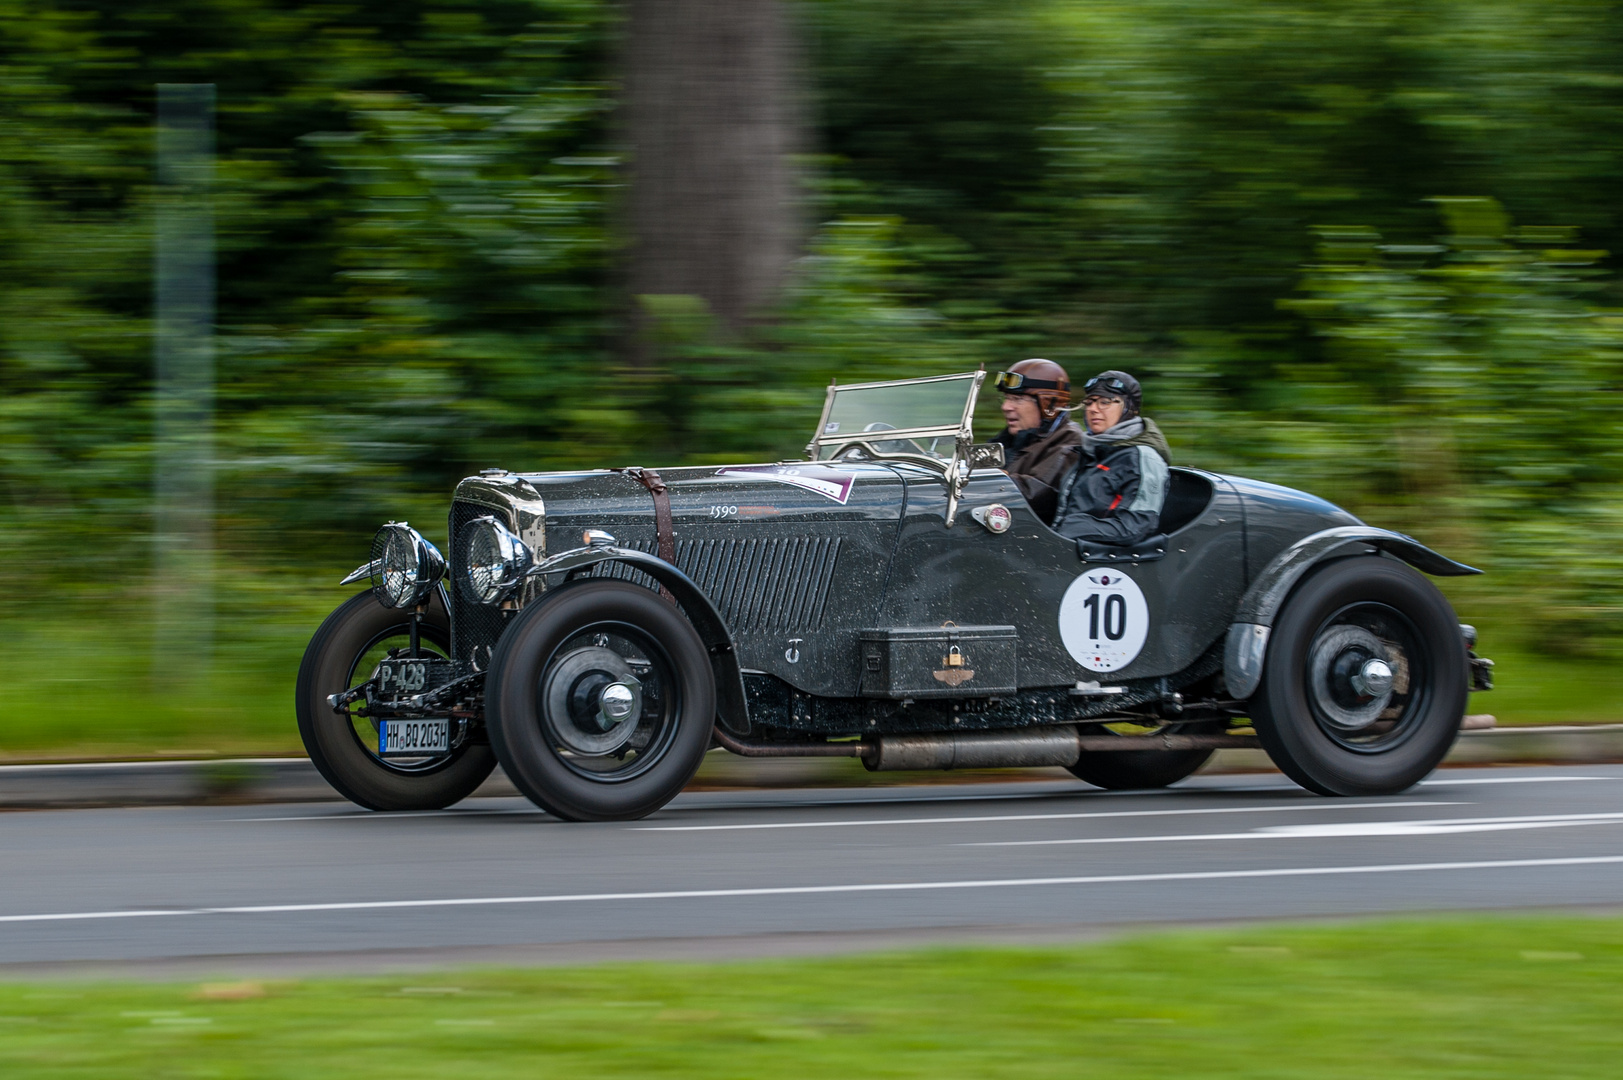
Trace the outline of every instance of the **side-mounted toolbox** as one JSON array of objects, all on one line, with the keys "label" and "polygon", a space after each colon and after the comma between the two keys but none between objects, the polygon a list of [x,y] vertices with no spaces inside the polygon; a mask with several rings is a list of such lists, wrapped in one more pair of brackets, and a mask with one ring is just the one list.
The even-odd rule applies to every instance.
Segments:
[{"label": "side-mounted toolbox", "polygon": [[1010,695],[1017,691],[1017,636],[1015,626],[959,626],[948,624],[940,627],[871,629],[860,632],[861,671],[859,691],[863,696],[896,699]]}]

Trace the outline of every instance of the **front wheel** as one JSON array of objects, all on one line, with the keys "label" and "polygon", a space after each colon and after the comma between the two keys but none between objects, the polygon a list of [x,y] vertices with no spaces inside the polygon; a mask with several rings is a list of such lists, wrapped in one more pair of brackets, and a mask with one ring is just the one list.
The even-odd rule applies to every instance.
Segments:
[{"label": "front wheel", "polygon": [[678,608],[649,589],[623,582],[592,580],[562,588],[524,610],[499,641],[486,682],[487,715],[493,746],[506,774],[525,795],[548,812],[569,820],[618,820],[644,817],[668,803],[692,778],[709,747],[716,709],[714,679],[706,646]]},{"label": "front wheel", "polygon": [[1350,796],[1393,794],[1413,786],[1436,769],[1452,745],[1464,714],[1467,692],[1467,656],[1459,624],[1448,602],[1428,580],[1406,565],[1377,555],[1339,559],[1316,570],[1292,594],[1273,629],[1261,684],[1250,705],[1259,740],[1279,768],[1303,787],[1320,794]]},{"label": "front wheel", "polygon": [[[367,681],[381,659],[410,645],[410,615],[381,605],[370,590],[346,601],[324,621],[307,647],[297,679],[296,708],[301,739],[318,771],[342,796],[368,809],[394,811],[440,809],[469,796],[494,769],[495,760],[489,745],[473,741],[470,732],[461,731],[448,752],[417,757],[382,756],[379,752],[377,721],[334,710],[326,698]],[[421,620],[420,649],[428,655],[449,656],[450,623],[447,612],[436,597]]]}]

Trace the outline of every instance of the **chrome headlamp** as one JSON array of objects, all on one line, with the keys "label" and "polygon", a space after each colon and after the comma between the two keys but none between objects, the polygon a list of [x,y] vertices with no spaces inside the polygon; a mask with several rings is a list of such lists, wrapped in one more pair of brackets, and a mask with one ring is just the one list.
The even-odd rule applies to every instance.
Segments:
[{"label": "chrome headlamp", "polygon": [[425,601],[445,573],[446,563],[440,552],[420,534],[403,522],[391,522],[384,525],[375,535],[372,547],[371,580],[375,595],[384,606],[394,608],[413,608]]},{"label": "chrome headlamp", "polygon": [[470,521],[465,580],[471,595],[478,603],[489,605],[498,604],[521,583],[535,560],[529,547],[496,518],[487,516]]}]

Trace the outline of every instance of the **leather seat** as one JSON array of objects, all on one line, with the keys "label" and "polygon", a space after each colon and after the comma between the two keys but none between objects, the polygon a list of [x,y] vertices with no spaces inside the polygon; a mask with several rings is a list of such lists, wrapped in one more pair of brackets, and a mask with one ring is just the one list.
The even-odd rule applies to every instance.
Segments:
[{"label": "leather seat", "polygon": [[1167,533],[1156,533],[1134,544],[1128,545],[1113,545],[1091,540],[1078,541],[1078,550],[1083,563],[1142,563],[1163,559],[1168,548],[1169,539]]}]

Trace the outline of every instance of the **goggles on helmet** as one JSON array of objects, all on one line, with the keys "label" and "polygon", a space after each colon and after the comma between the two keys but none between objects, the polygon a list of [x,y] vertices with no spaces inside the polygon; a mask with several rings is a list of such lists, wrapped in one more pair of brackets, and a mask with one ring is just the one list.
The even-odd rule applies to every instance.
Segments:
[{"label": "goggles on helmet", "polygon": [[1024,392],[1038,390],[1060,390],[1067,389],[1068,385],[1056,380],[1048,380],[1034,379],[1017,372],[1005,371],[998,373],[994,380],[995,388],[1004,393]]},{"label": "goggles on helmet", "polygon": [[1107,379],[1102,376],[1097,376],[1088,380],[1084,386],[1084,396],[1097,396],[1126,397],[1127,385],[1119,378],[1113,377]]}]

